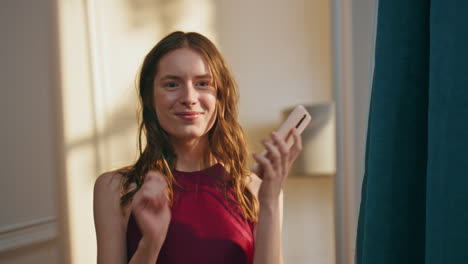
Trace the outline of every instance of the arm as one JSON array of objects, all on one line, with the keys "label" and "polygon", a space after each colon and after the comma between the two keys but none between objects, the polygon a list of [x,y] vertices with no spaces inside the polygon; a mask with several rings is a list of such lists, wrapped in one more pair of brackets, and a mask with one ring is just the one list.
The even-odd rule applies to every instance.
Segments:
[{"label": "arm", "polygon": [[[97,259],[97,264],[122,264],[127,262],[125,237],[127,220],[120,205],[120,175],[116,173],[104,173],[97,179],[94,188],[94,217],[97,240],[97,250],[98,254]],[[149,263],[153,264],[156,262],[165,234],[148,234],[147,230],[150,229],[164,230],[164,225],[154,225],[150,228],[145,228],[142,230],[143,236],[134,255],[129,263],[136,264]],[[147,213],[153,204],[151,200],[145,199],[147,194],[152,193],[153,188],[151,184],[145,184],[145,192],[138,191],[134,198],[140,206],[134,210],[138,222],[144,224],[149,219],[154,220],[154,212]],[[164,188],[164,184],[159,187]],[[165,211],[165,217],[168,213]],[[151,239],[155,237],[159,239]],[[156,181],[149,181],[153,183]]]},{"label": "arm", "polygon": [[285,141],[275,132],[271,133],[273,141],[270,142],[265,140],[262,141],[268,153],[266,156],[254,154],[254,158],[260,166],[259,175],[263,180],[258,191],[259,211],[254,256],[254,264],[278,264],[283,262],[281,251],[281,234],[282,202],[282,187],[292,165],[302,149],[302,143],[299,133],[293,128],[292,133],[294,139],[294,143],[292,147],[288,148]]},{"label": "arm", "polygon": [[[264,259],[268,256],[261,256],[261,254],[270,252],[269,248],[273,249],[272,252],[278,252],[278,256],[274,256],[271,258],[279,258],[279,263],[283,264],[283,258],[281,246],[281,239],[283,215],[283,192],[281,191],[277,205],[277,207],[271,207],[267,205],[260,205],[259,219],[256,227],[255,255],[258,260],[253,263],[265,263],[260,261],[260,259]],[[258,199],[258,192],[262,181],[256,174],[252,173],[251,176],[252,180],[250,186],[251,189]]]},{"label": "arm", "polygon": [[126,259],[125,229],[124,218],[120,207],[119,186],[119,176],[115,173],[109,172],[99,176],[95,183],[94,190],[94,199],[93,203],[94,219],[97,241],[97,263],[100,264],[110,263],[121,264],[125,263]]}]

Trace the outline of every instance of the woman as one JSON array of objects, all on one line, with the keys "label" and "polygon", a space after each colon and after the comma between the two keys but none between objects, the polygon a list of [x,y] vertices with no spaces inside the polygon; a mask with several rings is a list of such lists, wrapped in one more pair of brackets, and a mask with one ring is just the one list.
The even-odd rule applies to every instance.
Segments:
[{"label": "woman", "polygon": [[[266,157],[254,154],[253,158],[260,165],[258,176],[246,170],[247,150],[242,130],[237,120],[237,108],[238,94],[236,85],[221,55],[212,42],[198,33],[173,32],[160,41],[145,57],[139,79],[139,93],[142,117],[139,133],[140,156],[132,166],[100,175],[95,184],[94,195],[94,213],[98,250],[98,263],[256,263],[281,263],[280,224],[282,199],[280,193],[289,169],[301,150],[301,139],[295,129],[292,134],[295,144],[288,150],[285,141],[273,132],[271,141],[262,140],[269,153]],[[142,132],[146,137],[146,146],[142,147]]]}]

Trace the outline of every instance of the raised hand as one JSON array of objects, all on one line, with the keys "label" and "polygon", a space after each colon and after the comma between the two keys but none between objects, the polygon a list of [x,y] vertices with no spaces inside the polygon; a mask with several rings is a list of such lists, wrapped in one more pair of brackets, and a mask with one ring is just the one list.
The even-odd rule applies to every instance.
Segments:
[{"label": "raised hand", "polygon": [[142,186],[135,195],[132,204],[132,211],[136,221],[142,233],[142,241],[151,248],[155,249],[159,251],[165,239],[171,218],[171,214],[166,191],[167,183],[161,173],[154,171],[149,171],[146,175]]},{"label": "raised hand", "polygon": [[260,187],[258,197],[260,204],[267,202],[277,202],[285,180],[293,163],[301,152],[302,148],[302,141],[300,135],[295,128],[293,129],[288,136],[292,136],[294,140],[293,145],[289,149],[285,139],[281,137],[274,131],[271,135],[272,141],[262,140],[262,142],[268,152],[266,156],[256,154],[252,155],[260,167],[259,174],[258,176],[263,179],[262,183]]}]

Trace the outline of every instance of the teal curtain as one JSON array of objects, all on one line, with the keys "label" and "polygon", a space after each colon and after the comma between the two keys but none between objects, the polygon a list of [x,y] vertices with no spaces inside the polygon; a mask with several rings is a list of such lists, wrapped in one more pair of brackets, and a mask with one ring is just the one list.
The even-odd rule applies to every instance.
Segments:
[{"label": "teal curtain", "polygon": [[374,72],[366,149],[365,171],[359,217],[356,250],[356,263],[361,264],[406,264],[445,264],[468,263],[468,0],[379,0]]}]

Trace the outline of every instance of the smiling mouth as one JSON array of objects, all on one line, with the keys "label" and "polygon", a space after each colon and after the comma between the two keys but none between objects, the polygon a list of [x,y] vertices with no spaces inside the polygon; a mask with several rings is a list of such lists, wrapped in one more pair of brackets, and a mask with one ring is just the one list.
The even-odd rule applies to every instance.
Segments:
[{"label": "smiling mouth", "polygon": [[184,120],[190,121],[195,120],[203,113],[200,112],[185,112],[181,113],[176,113],[176,116]]}]

